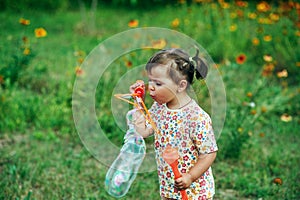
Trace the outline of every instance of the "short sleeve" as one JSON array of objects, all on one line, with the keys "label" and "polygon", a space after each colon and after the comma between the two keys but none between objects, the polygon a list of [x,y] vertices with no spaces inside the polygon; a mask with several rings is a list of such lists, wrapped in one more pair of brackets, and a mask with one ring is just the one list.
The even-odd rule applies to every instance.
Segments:
[{"label": "short sleeve", "polygon": [[204,112],[199,114],[195,121],[191,121],[192,130],[193,130],[190,136],[192,139],[194,144],[198,150],[199,154],[206,154],[214,152],[218,150],[218,149],[215,138],[211,119],[207,113]]}]

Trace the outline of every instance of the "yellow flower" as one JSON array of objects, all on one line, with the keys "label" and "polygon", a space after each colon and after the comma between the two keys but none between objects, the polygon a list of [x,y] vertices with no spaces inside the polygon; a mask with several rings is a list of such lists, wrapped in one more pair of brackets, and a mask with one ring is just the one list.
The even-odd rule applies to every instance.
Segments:
[{"label": "yellow flower", "polygon": [[286,69],[283,70],[278,72],[277,73],[277,77],[281,78],[288,77],[288,73]]},{"label": "yellow flower", "polygon": [[152,44],[152,48],[157,49],[163,49],[166,45],[167,43],[165,39],[161,39],[159,40],[153,41]]},{"label": "yellow flower", "polygon": [[271,8],[271,6],[265,1],[260,2],[259,5],[258,3],[256,7],[259,12],[266,12],[270,10]]},{"label": "yellow flower", "polygon": [[20,24],[25,25],[29,25],[30,24],[30,20],[24,19],[25,18],[20,18],[19,21]]},{"label": "yellow flower", "polygon": [[289,122],[292,121],[292,116],[291,116],[286,113],[284,114],[280,117],[281,121],[285,122]]},{"label": "yellow flower", "polygon": [[35,31],[35,37],[39,38],[44,37],[48,36],[47,35],[47,31],[43,28],[36,28]]},{"label": "yellow flower", "polygon": [[272,12],[269,16],[271,20],[276,21],[278,21],[280,18],[281,17],[277,14],[273,13]]},{"label": "yellow flower", "polygon": [[230,31],[233,32],[237,30],[237,25],[236,24],[232,24],[229,28]]},{"label": "yellow flower", "polygon": [[77,61],[79,64],[82,64],[84,60],[83,58],[78,58]]},{"label": "yellow flower", "polygon": [[272,62],[273,60],[272,56],[268,54],[263,56],[264,61],[268,62]]},{"label": "yellow flower", "polygon": [[220,3],[222,8],[225,9],[226,9],[230,8],[230,4],[226,2],[222,2]]},{"label": "yellow flower", "polygon": [[237,17],[237,13],[235,12],[231,12],[230,14],[230,18],[232,18],[233,19]]},{"label": "yellow flower", "polygon": [[250,19],[256,19],[257,18],[257,14],[255,13],[249,13],[248,16]]},{"label": "yellow flower", "polygon": [[24,55],[29,55],[30,53],[30,49],[26,47],[23,52]]},{"label": "yellow flower", "polygon": [[258,21],[258,23],[263,24],[273,24],[273,21],[271,19],[267,18],[259,18]]},{"label": "yellow flower", "polygon": [[180,22],[178,18],[175,18],[172,22],[171,24],[173,28],[177,28],[179,26]]},{"label": "yellow flower", "polygon": [[266,35],[263,37],[264,41],[269,42],[272,40],[272,36],[270,35]]},{"label": "yellow flower", "polygon": [[133,19],[128,22],[128,26],[131,28],[134,28],[138,26],[139,25],[139,21],[135,19]]},{"label": "yellow flower", "polygon": [[300,62],[296,62],[296,66],[299,67],[300,67]]}]

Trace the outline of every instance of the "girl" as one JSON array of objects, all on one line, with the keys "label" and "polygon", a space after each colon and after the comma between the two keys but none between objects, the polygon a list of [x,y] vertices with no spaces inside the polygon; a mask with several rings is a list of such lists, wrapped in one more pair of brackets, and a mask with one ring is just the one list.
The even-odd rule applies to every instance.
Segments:
[{"label": "girl", "polygon": [[[154,134],[155,140],[155,148],[156,158],[160,187],[160,194],[162,199],[181,199],[180,190],[185,190],[189,198],[193,200],[198,199],[204,200],[213,198],[214,192],[214,179],[212,173],[211,166],[216,157],[217,146],[215,140],[210,117],[189,95],[187,91],[190,86],[193,82],[194,77],[198,79],[202,79],[206,77],[208,69],[207,65],[202,59],[198,57],[199,52],[198,49],[195,57],[190,57],[187,53],[180,49],[159,50],[146,64],[146,69],[149,80],[149,84],[148,88],[154,103],[149,111],[156,126],[156,131],[148,127],[142,115],[136,112],[135,117],[135,128],[144,138]],[[168,145],[177,149],[180,156],[178,167],[183,177],[174,180],[174,175],[170,166],[166,163],[162,157],[162,153]],[[132,93],[135,88],[140,86],[140,83],[135,83],[129,88]]]}]

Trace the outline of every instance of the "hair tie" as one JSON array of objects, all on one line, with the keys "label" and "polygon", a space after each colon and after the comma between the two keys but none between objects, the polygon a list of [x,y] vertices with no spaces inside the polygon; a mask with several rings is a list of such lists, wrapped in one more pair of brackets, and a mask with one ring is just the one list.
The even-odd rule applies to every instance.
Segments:
[{"label": "hair tie", "polygon": [[189,60],[192,65],[196,68],[197,66],[197,64],[193,58],[194,57],[189,57]]}]

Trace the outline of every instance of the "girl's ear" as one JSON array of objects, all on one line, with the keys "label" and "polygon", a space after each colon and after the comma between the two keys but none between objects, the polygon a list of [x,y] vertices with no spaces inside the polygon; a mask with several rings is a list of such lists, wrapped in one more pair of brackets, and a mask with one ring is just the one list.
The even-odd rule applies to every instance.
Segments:
[{"label": "girl's ear", "polygon": [[185,90],[186,90],[187,86],[188,85],[187,80],[181,80],[178,85],[178,87],[177,92],[181,92]]}]

